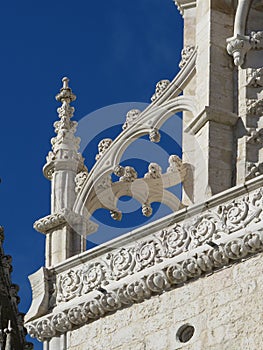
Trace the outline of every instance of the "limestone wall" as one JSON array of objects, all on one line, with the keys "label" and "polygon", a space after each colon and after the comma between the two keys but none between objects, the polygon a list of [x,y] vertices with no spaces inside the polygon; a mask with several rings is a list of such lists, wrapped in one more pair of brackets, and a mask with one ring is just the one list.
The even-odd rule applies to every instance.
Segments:
[{"label": "limestone wall", "polygon": [[[206,349],[221,350],[254,350],[262,348],[263,318],[263,310],[262,287],[263,283],[262,266],[263,252],[245,261],[219,271],[209,276],[200,279],[168,292],[127,308],[120,310],[113,314],[97,320],[67,334],[67,349],[74,350],[102,350],[106,349],[117,350],[162,350],[187,349],[202,350]],[[183,343],[178,340],[177,331],[185,324],[192,325],[195,329],[193,337],[187,342]]]}]

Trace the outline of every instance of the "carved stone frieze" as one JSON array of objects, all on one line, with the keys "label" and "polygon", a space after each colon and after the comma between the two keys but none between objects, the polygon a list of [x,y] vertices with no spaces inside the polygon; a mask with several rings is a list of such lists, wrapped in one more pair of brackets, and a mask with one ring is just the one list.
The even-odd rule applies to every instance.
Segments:
[{"label": "carved stone frieze", "polygon": [[[263,189],[260,189],[248,195],[247,195],[188,219],[184,222],[176,224],[152,235],[150,239],[142,240],[137,243],[126,248],[122,248],[118,251],[107,254],[92,262],[83,264],[81,268],[73,269],[59,275],[57,281],[57,302],[66,301],[70,300],[77,296],[84,295],[101,286],[129,275],[137,274],[137,272],[177,256],[182,253],[202,246],[211,242],[215,243],[229,236],[233,233],[246,227],[253,222],[262,220],[263,200]],[[146,202],[145,214],[149,214]]]},{"label": "carved stone frieze", "polygon": [[[154,271],[149,270],[145,275],[114,288],[108,291],[104,288],[102,292],[98,290],[97,295],[87,301],[83,301],[76,305],[67,306],[62,310],[57,313],[47,315],[39,320],[28,323],[26,327],[31,337],[35,337],[42,341],[70,330],[72,327],[81,326],[86,323],[113,312],[128,305],[144,301],[154,295],[160,294],[170,289],[178,286],[191,280],[244,258],[263,250],[263,233],[259,231],[252,231],[240,237],[229,240],[225,243],[213,248],[206,246],[203,251],[197,253],[192,256],[186,257],[179,261],[171,261],[165,266]],[[132,259],[123,251],[117,266],[124,266],[128,275],[127,266]],[[147,250],[147,253],[143,253],[148,259],[152,261],[153,252]],[[154,250],[153,245],[150,250]]]},{"label": "carved stone frieze", "polygon": [[162,80],[157,83],[156,86],[154,95],[151,98],[151,100],[152,102],[159,98],[167,88],[170,84],[170,81],[165,79],[166,80]]},{"label": "carved stone frieze", "polygon": [[252,87],[258,88],[259,87],[263,87],[263,68],[249,68],[246,70],[247,78],[247,86]]},{"label": "carved stone frieze", "polygon": [[184,47],[181,52],[181,60],[179,64],[179,67],[182,69],[187,63],[191,55],[194,51],[195,47],[191,45],[188,45]]}]

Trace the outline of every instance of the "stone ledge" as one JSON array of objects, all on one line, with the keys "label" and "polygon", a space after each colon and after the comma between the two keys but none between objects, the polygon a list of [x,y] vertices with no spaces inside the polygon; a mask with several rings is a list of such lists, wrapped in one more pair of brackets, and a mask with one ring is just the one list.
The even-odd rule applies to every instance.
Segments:
[{"label": "stone ledge", "polygon": [[25,325],[31,337],[36,337],[40,342],[79,327],[87,323],[135,303],[141,302],[151,297],[168,291],[192,280],[211,273],[224,267],[246,258],[263,250],[263,233],[259,231],[250,232],[245,234],[243,230],[243,236],[236,237],[216,247],[212,248],[203,247],[204,249],[197,252],[193,255],[187,255],[182,259],[172,259],[168,265],[161,266],[157,269],[149,269],[148,273],[141,274],[134,278],[128,277],[125,282],[111,288],[97,290],[96,294],[87,295],[85,299],[75,300],[75,303],[68,303],[62,307],[56,308],[53,313]]}]

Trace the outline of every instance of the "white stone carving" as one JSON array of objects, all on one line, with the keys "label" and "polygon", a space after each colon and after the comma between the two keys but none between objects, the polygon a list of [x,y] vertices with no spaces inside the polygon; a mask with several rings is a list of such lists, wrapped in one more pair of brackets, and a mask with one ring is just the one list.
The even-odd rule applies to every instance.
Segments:
[{"label": "white stone carving", "polygon": [[181,170],[183,166],[182,160],[176,155],[171,155],[168,160],[169,162],[169,167],[167,168],[167,172],[176,172]]},{"label": "white stone carving", "polygon": [[160,133],[159,132],[156,128],[154,128],[150,131],[149,136],[149,138],[151,142],[158,143],[160,141],[161,137]]},{"label": "white stone carving", "polygon": [[134,125],[137,121],[141,113],[142,112],[138,109],[133,109],[129,111],[128,111],[126,115],[126,120],[122,127],[123,131],[124,130],[128,128],[132,125]]},{"label": "white stone carving", "polygon": [[263,200],[263,189],[259,189],[248,196],[247,195],[220,206],[211,211],[210,210],[191,219],[182,224],[177,224],[152,235],[152,240],[143,240],[132,246],[106,255],[98,260],[87,266],[84,264],[81,269],[71,270],[59,276],[57,283],[57,289],[58,293],[57,302],[65,301],[87,293],[95,289],[110,282],[108,281],[118,280],[128,274],[130,275],[178,255],[201,246],[208,242],[215,242],[231,234],[248,226],[251,222],[262,220]]},{"label": "white stone carving", "polygon": [[112,143],[112,139],[108,138],[104,138],[106,139],[101,140],[98,145],[98,149],[99,153],[96,155],[95,159],[97,160],[101,158],[101,157],[110,146]]},{"label": "white stone carving", "polygon": [[83,224],[85,224],[87,229],[87,232],[91,233],[96,231],[98,227],[99,226],[91,221],[85,219],[85,218],[69,209],[64,208],[55,213],[47,216],[36,221],[33,226],[36,231],[40,232],[45,234],[54,229],[64,224],[68,224],[69,225],[73,228],[75,229]]},{"label": "white stone carving", "polygon": [[259,50],[263,48],[263,31],[253,32],[255,31],[251,32],[249,36],[245,36],[244,34],[236,34],[236,35],[232,37],[227,39],[227,51],[229,55],[233,56],[235,66],[241,66],[244,62],[245,56],[248,51],[252,49],[255,50]]},{"label": "white stone carving", "polygon": [[136,171],[133,167],[129,166],[126,166],[124,167],[119,166],[115,168],[115,172],[114,172],[116,176],[120,176],[119,181],[124,182],[133,182],[137,177],[138,176]]},{"label": "white stone carving", "polygon": [[156,86],[154,95],[151,98],[151,100],[152,102],[159,98],[168,87],[170,85],[170,81],[165,79],[166,80],[162,80],[157,83]]},{"label": "white stone carving", "polygon": [[250,41],[252,49],[258,50],[263,49],[263,31],[256,31],[258,32],[253,31],[250,35]]},{"label": "white stone carving", "polygon": [[247,76],[247,86],[255,87],[255,88],[259,87],[263,87],[263,68],[249,68],[246,70]]},{"label": "white stone carving", "polygon": [[263,114],[263,100],[261,99],[248,99],[246,100],[247,108],[247,113],[253,116],[262,116]]},{"label": "white stone carving", "polygon": [[250,129],[249,130],[249,135],[247,139],[247,142],[253,144],[262,145],[263,143],[263,128],[260,129],[252,128]]},{"label": "white stone carving", "polygon": [[243,64],[246,53],[250,50],[251,46],[248,37],[241,35],[236,35],[235,37],[229,38],[227,40],[227,51],[229,55],[233,56],[235,66],[240,66]]},{"label": "white stone carving", "polygon": [[60,93],[56,97],[57,101],[61,101],[62,105],[57,110],[60,120],[54,123],[55,132],[57,136],[51,139],[52,151],[49,152],[47,158],[47,162],[43,169],[44,174],[50,181],[55,170],[66,170],[70,167],[75,170],[81,171],[84,166],[83,164],[84,160],[81,154],[78,153],[80,138],[76,137],[75,134],[78,123],[70,120],[74,113],[74,108],[69,104],[77,98],[72,92],[68,85],[69,79],[67,78],[62,78],[63,86],[60,90]]},{"label": "white stone carving", "polygon": [[179,11],[180,11],[181,15],[184,15],[184,11],[185,11],[194,7],[196,7],[196,0],[174,0],[174,1],[177,6]]},{"label": "white stone carving", "polygon": [[75,190],[76,193],[80,192],[81,188],[82,190],[83,185],[86,180],[88,176],[88,172],[86,171],[81,171],[76,175],[75,180],[76,185]]},{"label": "white stone carving", "polygon": [[262,162],[258,163],[254,163],[248,162],[247,165],[247,173],[246,180],[249,180],[263,174],[263,164]]},{"label": "white stone carving", "polygon": [[144,176],[144,178],[150,178],[154,179],[161,178],[162,170],[160,166],[156,163],[150,163],[148,167],[148,171]]},{"label": "white stone carving", "polygon": [[147,217],[150,217],[152,214],[152,209],[150,204],[148,203],[144,203],[142,207],[142,214]]},{"label": "white stone carving", "polygon": [[[214,270],[221,268],[238,260],[243,259],[263,250],[263,233],[259,231],[255,231],[247,233],[241,237],[230,240],[225,243],[213,248],[207,248],[191,257],[184,258],[180,261],[172,262],[153,272],[149,270],[149,273],[127,284],[126,283],[108,292],[106,290],[89,301],[67,308],[54,315],[47,315],[39,321],[32,321],[26,325],[29,335],[37,338],[41,341],[63,333],[74,327],[79,326],[126,306],[137,302],[141,302],[149,298],[153,295],[160,294],[170,289],[209,273]],[[147,252],[143,253],[143,261],[147,257],[148,261],[153,261],[154,250],[154,246],[152,245],[147,247]],[[127,268],[127,264],[122,265]]]},{"label": "white stone carving", "polygon": [[181,52],[181,60],[179,64],[179,66],[181,69],[186,65],[188,61],[195,49],[195,47],[191,45],[188,45],[184,47]]}]

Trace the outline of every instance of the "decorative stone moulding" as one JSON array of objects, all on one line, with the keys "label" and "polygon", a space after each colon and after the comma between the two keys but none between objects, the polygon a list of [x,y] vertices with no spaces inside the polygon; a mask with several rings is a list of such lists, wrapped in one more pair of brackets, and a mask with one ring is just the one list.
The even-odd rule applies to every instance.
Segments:
[{"label": "decorative stone moulding", "polygon": [[259,50],[263,48],[263,31],[259,31],[257,32],[251,32],[249,36],[238,34],[232,37],[227,39],[227,51],[229,55],[233,56],[235,66],[241,66],[244,62],[246,53],[250,50]]},{"label": "decorative stone moulding", "polygon": [[[148,299],[152,296],[157,295],[170,290],[187,282],[240,260],[263,250],[263,233],[260,231],[254,231],[246,234],[242,237],[235,238],[214,248],[206,249],[202,252],[198,252],[193,256],[189,256],[179,261],[174,261],[164,267],[149,272],[133,280],[127,280],[120,286],[108,291],[103,288],[88,299],[70,307],[67,307],[37,320],[26,324],[27,331],[31,337],[36,337],[39,341],[43,341],[81,326],[122,308]],[[66,285],[68,289],[78,292],[79,288],[80,280],[77,276],[69,273]]]},{"label": "decorative stone moulding", "polygon": [[147,299],[156,294],[160,294],[185,283],[257,253],[263,251],[263,231],[262,227],[263,213],[263,188],[259,187],[263,180],[262,176],[248,182],[244,185],[233,188],[213,197],[207,203],[197,205],[162,219],[153,226],[145,227],[115,240],[93,250],[72,258],[49,270],[49,278],[55,286],[49,297],[52,313],[43,316],[31,315],[26,326],[30,335],[37,338],[41,341],[66,332],[122,308]]},{"label": "decorative stone moulding", "polygon": [[190,9],[196,7],[196,0],[174,0],[175,4],[183,17],[185,11],[188,9]]},{"label": "decorative stone moulding", "polygon": [[51,231],[60,226],[67,224],[78,232],[79,232],[81,226],[85,225],[87,233],[92,233],[97,231],[98,225],[93,222],[89,221],[85,219],[80,215],[66,208],[64,208],[56,213],[47,216],[36,221],[33,226],[36,231],[46,234]]}]

